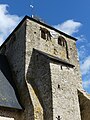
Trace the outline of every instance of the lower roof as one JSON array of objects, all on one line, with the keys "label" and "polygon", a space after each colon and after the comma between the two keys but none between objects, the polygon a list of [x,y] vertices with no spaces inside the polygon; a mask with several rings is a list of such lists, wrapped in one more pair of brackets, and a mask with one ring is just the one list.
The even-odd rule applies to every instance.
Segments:
[{"label": "lower roof", "polygon": [[15,89],[14,91],[14,86],[15,86],[13,81],[11,72],[7,59],[5,55],[0,55],[0,106],[2,107],[6,107],[16,109],[22,109],[20,105],[16,96]]}]

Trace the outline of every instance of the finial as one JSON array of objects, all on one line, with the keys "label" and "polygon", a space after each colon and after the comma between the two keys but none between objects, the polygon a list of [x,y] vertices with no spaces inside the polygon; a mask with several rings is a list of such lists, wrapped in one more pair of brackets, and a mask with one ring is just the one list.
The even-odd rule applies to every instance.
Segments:
[{"label": "finial", "polygon": [[34,7],[31,3],[30,7],[31,9],[31,16],[33,19],[34,15]]}]

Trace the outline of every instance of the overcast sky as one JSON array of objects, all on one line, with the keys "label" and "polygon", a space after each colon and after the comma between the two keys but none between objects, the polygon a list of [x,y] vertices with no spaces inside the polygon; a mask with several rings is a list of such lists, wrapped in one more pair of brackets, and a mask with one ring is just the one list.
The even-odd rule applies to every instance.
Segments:
[{"label": "overcast sky", "polygon": [[[90,0],[61,0],[63,1],[57,0],[0,0],[0,45],[2,44],[7,37],[17,25],[25,15],[29,15],[30,16],[33,14],[42,18],[45,22],[66,33],[77,38],[78,38],[77,45],[80,62],[81,69],[83,82],[83,86],[85,90],[89,93],[90,93],[90,50],[89,52],[90,46],[90,24],[90,17],[88,13],[89,13],[90,9]],[[32,9],[33,7],[33,11]]]}]

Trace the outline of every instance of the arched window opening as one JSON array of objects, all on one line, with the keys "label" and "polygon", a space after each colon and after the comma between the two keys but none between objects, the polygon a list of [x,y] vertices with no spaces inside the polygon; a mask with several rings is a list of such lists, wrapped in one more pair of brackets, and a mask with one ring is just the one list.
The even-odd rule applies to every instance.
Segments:
[{"label": "arched window opening", "polygon": [[46,39],[46,32],[43,30],[41,30],[41,38]]},{"label": "arched window opening", "polygon": [[64,47],[66,47],[66,40],[61,36],[59,36],[58,39],[58,44]]},{"label": "arched window opening", "polygon": [[62,46],[62,41],[60,37],[58,39],[58,44]]},{"label": "arched window opening", "polygon": [[41,38],[42,38],[46,40],[51,40],[51,35],[49,31],[45,28],[40,28],[41,32]]},{"label": "arched window opening", "polygon": [[68,49],[68,48],[66,40],[61,36],[59,36],[58,39],[58,44],[61,46],[66,48],[67,59],[68,58],[69,60]]}]

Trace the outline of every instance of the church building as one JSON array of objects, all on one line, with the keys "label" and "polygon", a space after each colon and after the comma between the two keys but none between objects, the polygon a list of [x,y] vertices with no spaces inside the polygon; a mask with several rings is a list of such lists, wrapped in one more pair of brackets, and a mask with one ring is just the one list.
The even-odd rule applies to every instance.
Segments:
[{"label": "church building", "polygon": [[39,19],[33,17],[25,16],[23,19],[15,29],[9,36],[1,46],[0,49],[0,120],[90,120],[90,96],[83,90],[82,85],[82,81],[80,69],[78,56],[77,52],[76,43],[77,39],[65,33],[60,31],[45,23]]}]

